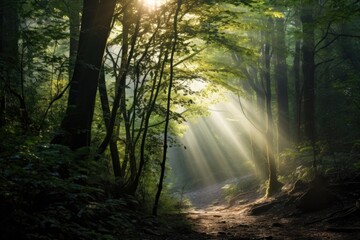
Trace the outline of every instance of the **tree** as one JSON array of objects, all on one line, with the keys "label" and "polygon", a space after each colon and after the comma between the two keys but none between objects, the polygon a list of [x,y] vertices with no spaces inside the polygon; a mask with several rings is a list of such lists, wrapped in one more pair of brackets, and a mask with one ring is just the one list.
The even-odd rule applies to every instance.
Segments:
[{"label": "tree", "polygon": [[[271,33],[267,30],[264,34],[264,46],[262,50],[264,58],[263,76],[263,80],[265,83],[265,95],[266,127],[266,149],[269,172],[266,196],[271,196],[275,193],[278,192],[281,187],[280,183],[277,179],[277,169],[275,159],[274,145],[273,143],[274,139],[273,126],[273,121],[271,105],[272,92],[271,89],[271,56],[270,51],[271,45]],[[273,29],[273,19],[269,16],[266,29]]]},{"label": "tree", "polygon": [[83,147],[90,146],[91,138],[91,129],[95,104],[95,100],[98,84],[98,80],[104,52],[111,25],[114,11],[116,4],[115,0],[100,1],[96,0],[84,0],[78,51],[73,76],[71,82],[66,114],[63,119],[60,127],[60,131],[51,142],[55,144],[60,144],[68,146],[72,149],[77,149]]},{"label": "tree", "polygon": [[[12,1],[6,0],[2,0],[0,3],[0,27],[1,31],[0,40],[0,57],[1,55],[0,64],[1,71],[0,100],[0,126],[4,126],[6,123],[5,115],[6,111],[13,111],[17,112],[20,119],[23,131],[26,131],[29,123],[29,118],[25,101],[25,97],[23,85],[19,71],[20,65],[18,44],[19,36],[19,15],[18,17],[19,3],[17,0]],[[19,101],[19,107],[16,106],[10,99],[14,97]],[[13,96],[11,97],[6,93],[9,93]]]},{"label": "tree", "polygon": [[306,0],[301,7],[300,17],[302,22],[303,40],[302,52],[303,56],[303,63],[302,68],[303,72],[304,82],[303,88],[304,93],[303,98],[304,96],[304,122],[305,136],[308,141],[315,142],[316,137],[315,118],[315,51],[315,33],[314,10],[314,0]]},{"label": "tree", "polygon": [[[294,107],[294,141],[295,143],[299,143],[301,138],[301,129],[300,125],[301,125],[302,100],[301,81],[301,76],[300,72],[301,68],[301,39],[297,37],[296,36],[295,44],[293,62],[292,74],[294,79],[294,99],[293,97]],[[297,29],[301,27],[300,20],[298,15],[298,11],[299,10],[295,9],[294,18],[295,31],[297,31]]]},{"label": "tree", "polygon": [[152,210],[153,215],[157,215],[158,206],[161,193],[163,187],[163,183],[165,175],[165,170],[167,157],[168,145],[168,138],[170,115],[170,111],[172,91],[173,86],[174,72],[174,56],[176,51],[178,40],[178,26],[179,16],[182,4],[182,0],[178,0],[173,22],[173,39],[170,57],[170,71],[168,88],[167,93],[167,102],[165,119],[164,136],[163,152],[163,156],[161,164],[161,172],[159,180],[158,189],[155,198],[155,202],[153,208],[153,212]]},{"label": "tree", "polygon": [[286,58],[287,48],[285,40],[285,29],[284,18],[280,17],[275,19],[275,33],[273,45],[275,58],[274,75],[276,86],[277,112],[277,124],[278,152],[281,152],[288,146],[289,136],[288,136],[290,128],[289,123],[289,109],[288,88],[287,67]]}]

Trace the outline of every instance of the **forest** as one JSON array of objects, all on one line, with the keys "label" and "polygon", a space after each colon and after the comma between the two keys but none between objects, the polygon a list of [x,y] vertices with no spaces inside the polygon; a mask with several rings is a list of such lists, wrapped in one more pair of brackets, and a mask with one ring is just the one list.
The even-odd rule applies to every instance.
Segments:
[{"label": "forest", "polygon": [[229,239],[360,239],[360,0],[0,0],[0,239],[52,239]]}]

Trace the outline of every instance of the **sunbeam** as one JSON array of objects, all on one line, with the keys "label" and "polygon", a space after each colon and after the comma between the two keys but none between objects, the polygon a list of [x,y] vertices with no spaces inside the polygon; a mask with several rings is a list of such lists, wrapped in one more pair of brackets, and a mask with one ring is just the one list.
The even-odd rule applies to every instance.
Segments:
[{"label": "sunbeam", "polygon": [[184,147],[175,147],[170,150],[170,160],[174,174],[176,177],[175,186],[184,187],[184,183],[187,183],[187,188],[196,187],[201,187],[221,181],[233,178],[239,178],[246,175],[259,175],[258,173],[262,167],[261,171],[265,171],[265,158],[260,159],[254,159],[264,155],[254,154],[254,152],[264,148],[265,144],[264,126],[265,120],[261,118],[263,114],[256,114],[256,107],[248,101],[241,99],[241,106],[238,98],[232,96],[228,96],[228,100],[210,107],[211,115],[200,119],[193,123],[189,123],[189,128],[182,138],[179,140]]}]

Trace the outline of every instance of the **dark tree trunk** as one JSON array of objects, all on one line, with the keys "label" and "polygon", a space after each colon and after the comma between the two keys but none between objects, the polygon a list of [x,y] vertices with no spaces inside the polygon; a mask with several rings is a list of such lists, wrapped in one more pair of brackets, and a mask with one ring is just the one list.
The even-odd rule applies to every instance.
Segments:
[{"label": "dark tree trunk", "polygon": [[[6,101],[5,88],[4,79],[1,79],[0,82],[0,128],[4,126],[6,121],[5,120],[5,115]],[[3,25],[4,1],[5,0],[0,0],[0,58],[2,58],[4,49],[3,46],[3,38],[4,34]],[[2,76],[3,74],[3,70],[4,68],[1,64],[0,67],[0,72]]]},{"label": "dark tree trunk", "polygon": [[[127,26],[123,26],[123,40],[121,65],[121,69],[116,84],[116,92],[107,129],[107,133],[104,139],[98,149],[98,154],[102,154],[105,150],[107,146],[112,140],[113,134],[117,134],[117,125],[116,120],[118,116],[118,108],[121,111],[119,115],[121,114],[124,120],[125,124],[126,132],[125,131],[126,136],[124,160],[121,166],[122,172],[122,176],[125,176],[125,170],[127,169],[127,165],[130,164],[130,172],[129,181],[126,187],[126,192],[130,194],[134,194],[136,190],[134,187],[134,182],[136,178],[137,169],[136,168],[135,148],[134,148],[131,136],[128,115],[126,107],[126,82],[130,64],[135,52],[135,46],[137,42],[140,29],[141,19],[141,13],[142,9],[140,7],[138,14],[135,26],[134,33],[132,34],[131,43],[129,44],[128,32],[129,28],[128,24],[129,16],[126,19],[125,16],[123,24],[126,24]],[[126,15],[126,9],[124,13],[126,17]]]},{"label": "dark tree trunk", "polygon": [[[295,91],[294,98],[294,127],[295,131],[294,134],[294,138],[293,138],[296,143],[299,143],[301,140],[301,114],[302,106],[301,75],[300,73],[301,69],[301,40],[297,39],[295,43],[295,49],[293,63],[293,67],[292,72],[294,80],[294,93]],[[295,27],[300,30],[301,25],[300,20],[298,15],[298,11],[296,11],[295,18]]]},{"label": "dark tree trunk", "polygon": [[302,45],[303,63],[302,69],[303,71],[304,83],[303,88],[304,94],[303,98],[304,98],[303,106],[304,112],[304,124],[305,138],[309,141],[314,142],[316,137],[315,118],[315,51],[315,33],[314,35],[315,28],[315,24],[313,14],[313,9],[314,5],[312,0],[308,0],[302,7],[301,12],[301,17],[303,33],[303,47]]},{"label": "dark tree trunk", "polygon": [[[122,48],[121,65],[120,72],[121,70],[120,78],[116,81],[117,87],[117,93],[115,94],[120,94],[120,109],[124,124],[125,130],[125,146],[124,161],[128,162],[130,166],[130,178],[131,182],[134,182],[136,178],[137,168],[136,164],[135,149],[131,133],[131,129],[129,116],[127,107],[126,96],[127,75],[129,66],[128,62],[129,58],[129,32],[131,24],[130,20],[132,16],[130,15],[130,11],[125,10],[123,16],[122,22],[123,26],[122,39]],[[139,28],[140,20],[141,16],[139,14],[138,19],[136,26],[136,30]],[[134,43],[131,44],[131,49],[134,49]],[[135,194],[135,192],[131,192],[131,194]],[[114,132],[118,132],[117,130]]]},{"label": "dark tree trunk", "polygon": [[[0,20],[0,61],[1,63],[0,68],[1,74],[0,89],[0,126],[4,126],[6,121],[5,116],[8,107],[11,111],[19,113],[20,121],[22,122],[23,128],[27,128],[26,123],[28,119],[27,114],[24,96],[21,85],[19,70],[19,51],[18,47],[19,31],[19,25],[18,10],[19,4],[18,0],[0,0],[0,9],[1,13]],[[21,106],[17,106],[11,99],[11,98],[7,93],[9,92],[18,99]]]},{"label": "dark tree trunk", "polygon": [[73,4],[70,5],[75,8],[69,9],[69,24],[70,36],[69,57],[69,70],[68,68],[69,76],[69,80],[71,80],[75,64],[76,59],[79,40],[80,28],[80,18],[81,4],[79,0],[75,0]]},{"label": "dark tree trunk", "polygon": [[305,140],[310,141],[313,151],[313,167],[316,171],[317,164],[316,155],[316,138],[317,138],[315,122],[315,67],[316,69],[315,60],[315,29],[314,12],[315,0],[309,0],[304,2],[301,11],[301,18],[303,30],[303,44],[302,48],[303,58],[303,75],[304,79],[303,88],[303,94],[304,124]]},{"label": "dark tree trunk", "polygon": [[289,115],[288,92],[288,81],[287,74],[286,53],[285,32],[284,19],[279,17],[276,21],[275,31],[276,35],[274,39],[277,41],[273,43],[275,50],[275,71],[276,91],[277,97],[278,131],[278,152],[283,151],[288,145],[289,135],[288,137],[289,129]]},{"label": "dark tree trunk", "polygon": [[98,80],[104,52],[116,3],[116,0],[108,0],[104,1],[94,0],[84,0],[78,51],[73,76],[71,82],[67,108],[65,117],[64,117],[60,127],[60,131],[51,142],[55,144],[60,144],[68,146],[72,149],[76,149],[86,146],[90,146],[91,136],[91,128],[94,110],[96,93],[98,85]]},{"label": "dark tree trunk", "polygon": [[294,85],[295,90],[294,109],[295,129],[295,142],[299,143],[301,140],[301,109],[302,103],[301,105],[302,99],[301,89],[300,74],[300,69],[301,63],[300,61],[301,43],[300,41],[296,41],[295,46],[295,51],[293,67]]},{"label": "dark tree trunk", "polygon": [[[274,153],[273,135],[273,122],[271,106],[272,91],[271,90],[271,78],[270,73],[271,69],[270,62],[271,58],[270,49],[270,32],[265,32],[264,57],[264,71],[263,76],[265,83],[265,94],[266,116],[266,148],[268,164],[269,171],[267,191],[266,196],[270,197],[280,189],[281,185],[277,179],[277,171]],[[268,23],[268,31],[273,28],[273,20],[269,18]]]},{"label": "dark tree trunk", "polygon": [[[99,93],[102,107],[103,117],[105,124],[106,128],[108,127],[110,120],[110,114],[111,114],[110,110],[106,84],[105,77],[105,72],[103,68],[102,68],[100,73],[99,82]],[[112,139],[109,145],[112,162],[113,170],[115,178],[121,179],[123,178],[119,155],[120,155],[118,150],[117,143],[116,139]]]}]

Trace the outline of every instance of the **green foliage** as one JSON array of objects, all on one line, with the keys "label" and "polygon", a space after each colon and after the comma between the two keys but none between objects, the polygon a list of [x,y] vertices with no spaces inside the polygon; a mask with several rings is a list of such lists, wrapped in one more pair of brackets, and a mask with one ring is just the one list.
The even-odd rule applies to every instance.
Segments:
[{"label": "green foliage", "polygon": [[[157,189],[160,173],[160,165],[161,153],[157,153],[157,155],[153,155],[154,159],[149,157],[145,167],[137,193],[137,199],[139,199],[141,205],[145,211],[150,213],[152,209],[154,202],[155,196]],[[171,189],[171,184],[166,181],[163,184],[162,194],[159,203],[159,207],[158,211],[160,215],[179,211],[179,202],[175,195],[172,194]],[[167,164],[166,169],[167,176],[171,171]],[[154,157],[158,155],[158,158]]]},{"label": "green foliage", "polygon": [[279,156],[279,167],[280,165],[279,173],[281,182],[294,182],[299,179],[308,182],[311,180],[314,174],[314,169],[312,168],[313,160],[313,148],[309,145],[305,144],[297,147],[285,149]]},{"label": "green foliage", "polygon": [[358,141],[355,141],[349,144],[340,143],[339,142],[335,149],[330,143],[318,141],[315,146],[316,170],[313,166],[314,156],[314,147],[307,144],[299,145],[299,146],[287,149],[279,155],[279,172],[281,182],[294,182],[299,179],[307,182],[311,181],[316,174],[320,174],[334,178],[345,178],[355,172],[359,168],[360,154]]},{"label": "green foliage", "polygon": [[133,221],[138,218],[134,216],[135,212],[131,210],[137,208],[138,204],[136,200],[127,196],[116,199],[112,198],[114,185],[109,180],[103,177],[103,162],[87,162],[91,165],[86,168],[79,157],[79,153],[74,153],[65,147],[53,145],[41,146],[35,151],[26,150],[16,155],[0,157],[0,206],[2,214],[1,231],[1,239],[117,239],[123,232],[134,228]]}]

